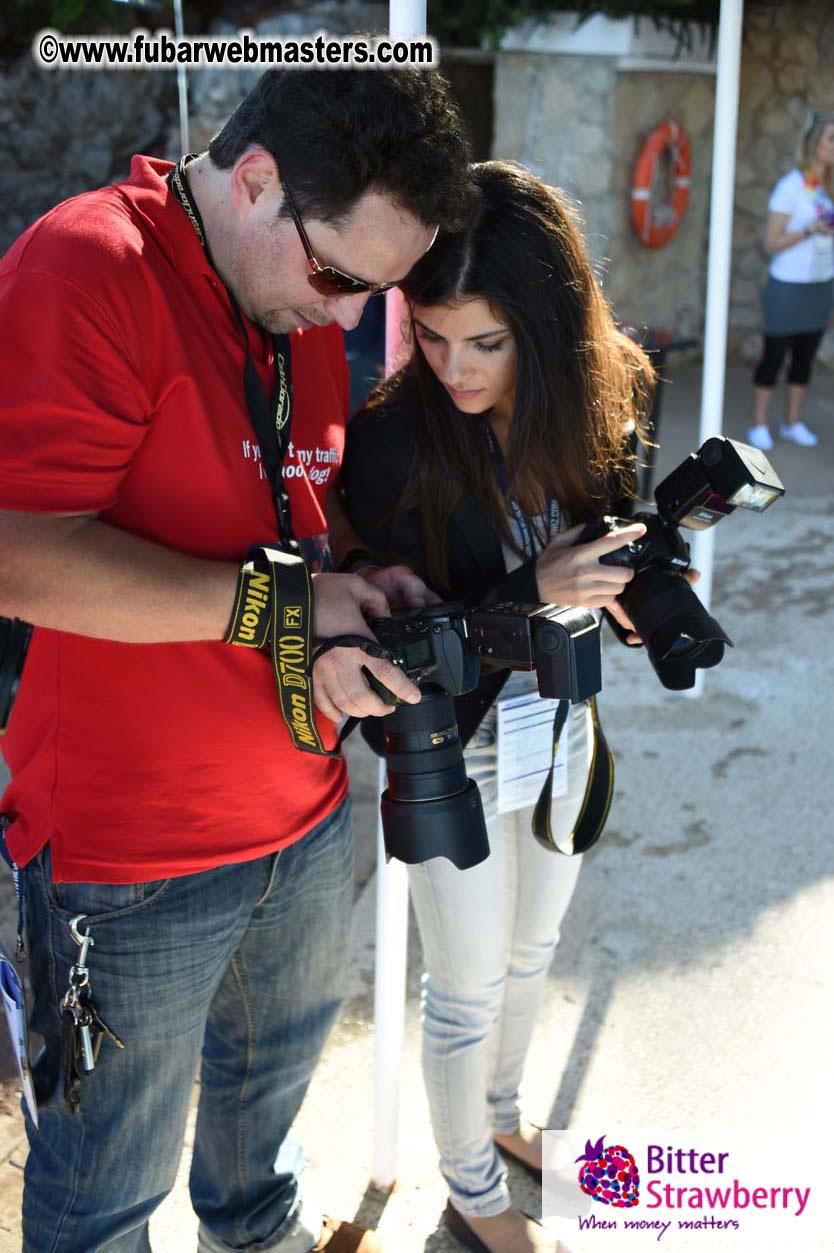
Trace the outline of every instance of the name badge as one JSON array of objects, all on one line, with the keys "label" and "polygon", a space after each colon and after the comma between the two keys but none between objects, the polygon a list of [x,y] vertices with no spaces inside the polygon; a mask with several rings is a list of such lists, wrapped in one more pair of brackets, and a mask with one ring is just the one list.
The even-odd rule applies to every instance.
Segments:
[{"label": "name badge", "polygon": [[[498,813],[506,813],[535,805],[552,764],[552,735],[554,719],[559,702],[554,699],[543,699],[535,692],[529,694],[499,699],[497,709]],[[568,746],[570,715],[561,735],[554,770],[552,799],[564,796],[568,788]]]}]

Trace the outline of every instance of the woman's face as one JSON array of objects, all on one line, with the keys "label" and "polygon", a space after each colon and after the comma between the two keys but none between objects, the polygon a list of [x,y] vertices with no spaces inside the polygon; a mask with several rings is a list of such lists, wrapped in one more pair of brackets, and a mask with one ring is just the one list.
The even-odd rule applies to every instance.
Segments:
[{"label": "woman's face", "polygon": [[471,298],[456,304],[425,307],[417,305],[412,306],[415,335],[429,365],[448,392],[457,409],[464,413],[479,414],[493,408],[498,416],[509,417],[512,412],[516,370],[516,351],[514,337],[506,321],[495,313],[483,299]]},{"label": "woman's face", "polygon": [[821,135],[818,141],[815,154],[818,161],[825,166],[830,166],[834,165],[834,123],[827,123],[824,127]]}]

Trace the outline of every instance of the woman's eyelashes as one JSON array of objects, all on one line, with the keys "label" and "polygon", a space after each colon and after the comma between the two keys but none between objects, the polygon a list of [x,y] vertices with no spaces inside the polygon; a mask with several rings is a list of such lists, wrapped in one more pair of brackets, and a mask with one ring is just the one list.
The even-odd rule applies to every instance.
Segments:
[{"label": "woman's eyelashes", "polygon": [[[478,351],[486,353],[493,353],[498,351],[505,347],[509,339],[505,337],[504,339],[488,344],[477,341],[473,345]],[[441,337],[428,332],[420,327],[417,332],[417,337],[419,341],[433,344],[445,342]]]}]

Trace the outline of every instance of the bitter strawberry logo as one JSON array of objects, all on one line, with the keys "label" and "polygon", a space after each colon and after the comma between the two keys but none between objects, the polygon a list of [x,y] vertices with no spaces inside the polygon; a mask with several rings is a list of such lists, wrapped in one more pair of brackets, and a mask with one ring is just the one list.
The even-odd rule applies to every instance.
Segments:
[{"label": "bitter strawberry logo", "polygon": [[617,1208],[630,1208],[639,1204],[639,1172],[633,1155],[622,1145],[603,1147],[604,1135],[594,1144],[587,1140],[584,1154],[575,1160],[583,1162],[578,1177],[582,1191],[596,1201]]}]

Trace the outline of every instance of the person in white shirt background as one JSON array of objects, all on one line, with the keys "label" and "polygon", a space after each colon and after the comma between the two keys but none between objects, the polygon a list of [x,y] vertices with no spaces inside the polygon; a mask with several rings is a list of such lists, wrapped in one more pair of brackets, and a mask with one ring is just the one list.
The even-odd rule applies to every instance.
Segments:
[{"label": "person in white shirt background", "polygon": [[791,357],[787,375],[785,417],[779,432],[782,438],[806,448],[817,444],[817,437],[800,418],[813,362],[834,304],[834,113],[808,113],[800,133],[797,167],[779,180],[770,197],[764,249],[771,259],[763,297],[764,325],[764,348],[754,374],[754,423],[748,432],[748,442],[765,451],[774,443],[767,422],[768,409],[774,386],[789,350]]}]

